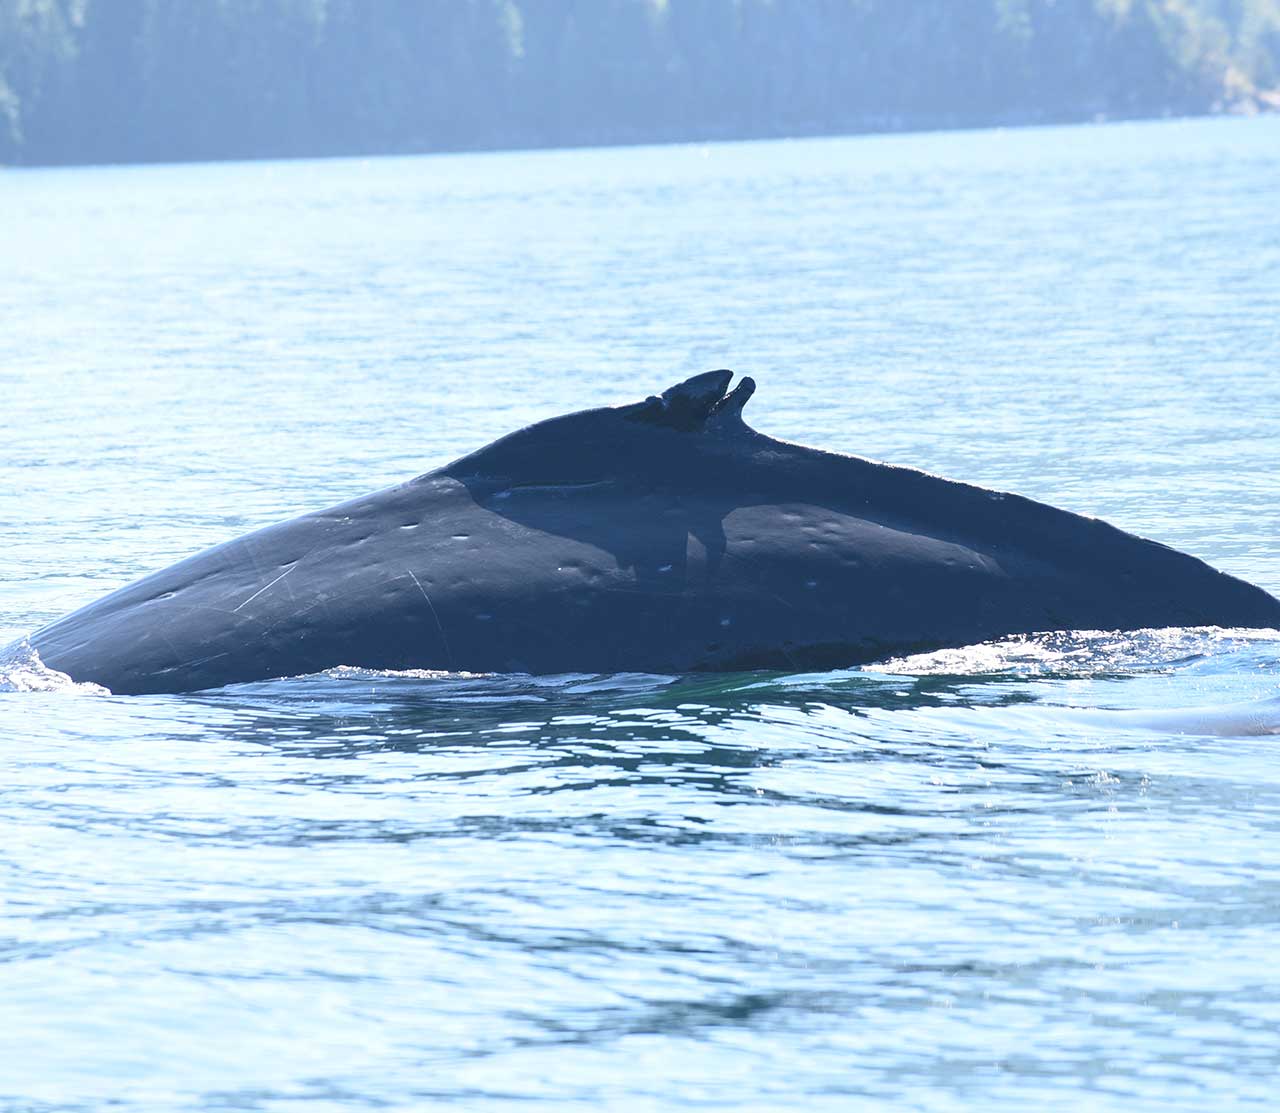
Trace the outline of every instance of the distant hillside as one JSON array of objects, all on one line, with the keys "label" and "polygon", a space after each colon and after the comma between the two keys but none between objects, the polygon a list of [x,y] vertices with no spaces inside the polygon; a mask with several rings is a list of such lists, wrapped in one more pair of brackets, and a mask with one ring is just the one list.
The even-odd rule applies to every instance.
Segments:
[{"label": "distant hillside", "polygon": [[0,0],[0,163],[32,164],[242,158],[745,137],[1179,114],[1280,107],[1280,0]]}]

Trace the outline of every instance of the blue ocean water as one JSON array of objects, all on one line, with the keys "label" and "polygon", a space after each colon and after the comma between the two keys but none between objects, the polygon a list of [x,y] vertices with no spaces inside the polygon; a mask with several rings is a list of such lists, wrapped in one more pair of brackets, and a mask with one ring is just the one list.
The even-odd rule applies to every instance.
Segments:
[{"label": "blue ocean water", "polygon": [[[432,677],[349,671],[181,697],[115,697],[59,685],[10,660],[0,682],[0,1110],[764,1109],[771,1110],[1271,1107],[1280,1046],[1280,632],[1182,631],[1058,634],[821,675]],[[1280,594],[1280,117],[802,141],[312,162],[0,171],[0,645],[137,576],[248,529],[422,473],[527,422],[585,406],[640,399],[695,371],[728,366],[760,382],[747,415],[764,432],[1031,495],[1164,541]]]}]

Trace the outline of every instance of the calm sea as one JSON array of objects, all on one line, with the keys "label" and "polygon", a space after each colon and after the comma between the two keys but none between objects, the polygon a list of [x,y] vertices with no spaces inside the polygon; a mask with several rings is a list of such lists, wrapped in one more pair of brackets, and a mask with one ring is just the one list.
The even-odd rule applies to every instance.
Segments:
[{"label": "calm sea", "polygon": [[[1064,635],[818,675],[418,678],[347,671],[182,697],[118,698],[61,687],[10,662],[0,681],[0,1110],[80,1110],[944,1110],[1273,1108],[1280,1048],[1280,632],[1167,631]],[[763,432],[1018,491],[1159,539],[1280,593],[1280,117],[782,142],[391,159],[0,171],[0,645],[134,577],[245,530],[419,474],[528,422],[580,407],[640,399],[695,371],[728,366],[760,381],[747,415]]]}]

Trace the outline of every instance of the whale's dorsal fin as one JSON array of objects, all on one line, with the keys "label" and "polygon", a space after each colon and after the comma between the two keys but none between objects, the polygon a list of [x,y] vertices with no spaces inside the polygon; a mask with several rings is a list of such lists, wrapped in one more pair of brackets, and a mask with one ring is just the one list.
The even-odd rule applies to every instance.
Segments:
[{"label": "whale's dorsal fin", "polygon": [[756,388],[753,380],[744,377],[733,392],[725,396],[734,372],[722,369],[700,374],[677,384],[657,396],[652,396],[638,407],[634,415],[635,419],[691,432],[704,427],[713,416],[717,423],[740,417],[741,410]]},{"label": "whale's dorsal fin", "polygon": [[686,413],[700,421],[705,420],[717,403],[721,401],[733,377],[733,371],[721,369],[700,374],[672,386],[660,396],[668,411]]}]

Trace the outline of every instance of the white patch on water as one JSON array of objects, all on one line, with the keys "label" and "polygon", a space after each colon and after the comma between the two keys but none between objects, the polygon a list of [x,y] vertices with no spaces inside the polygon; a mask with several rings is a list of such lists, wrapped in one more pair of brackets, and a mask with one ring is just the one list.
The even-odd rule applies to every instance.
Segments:
[{"label": "white patch on water", "polygon": [[70,691],[96,695],[110,695],[109,690],[102,686],[87,682],[77,682],[68,675],[48,667],[43,663],[34,647],[24,636],[0,649],[0,693],[11,692],[35,692]]},{"label": "white patch on water", "polygon": [[497,685],[518,684],[523,687],[552,689],[577,694],[620,691],[649,691],[675,683],[676,677],[661,674],[639,673],[598,674],[594,673],[570,673],[543,675],[520,673],[489,673],[422,669],[378,670],[345,665],[326,670],[319,676],[342,681],[424,680],[461,681],[490,681]]},{"label": "white patch on water", "polygon": [[[1192,665],[1261,648],[1269,657],[1280,644],[1280,631],[1202,627],[1154,629],[1126,632],[1104,631],[1070,631],[1011,637],[977,645],[899,658],[868,667],[863,671],[923,677],[1010,676],[1022,679],[1104,679],[1110,675],[1172,674]],[[1132,708],[1089,707],[1040,703],[1039,710],[1068,722],[1118,730],[1156,731],[1163,734],[1226,737],[1254,737],[1280,735],[1280,697],[1280,693],[1261,699],[1184,707]],[[974,709],[974,714],[993,714],[989,709]]]},{"label": "white patch on water", "polygon": [[1255,737],[1280,735],[1280,694],[1273,697],[1253,702],[1213,706],[1177,708],[1160,710],[1127,710],[1062,708],[1071,718],[1111,729],[1154,731],[1171,734],[1222,737]]},{"label": "white patch on water", "polygon": [[1240,648],[1252,643],[1280,643],[1280,630],[1207,627],[1175,628],[1130,631],[1066,631],[1014,636],[980,644],[895,658],[865,667],[864,671],[903,675],[975,675],[1012,674],[1022,676],[1094,675],[1111,671],[1158,670],[1171,668],[1195,659]]},{"label": "white patch on water", "polygon": [[487,674],[430,669],[380,670],[347,665],[342,665],[323,671],[320,675],[343,681],[358,680],[401,678],[406,679],[478,679]]}]

